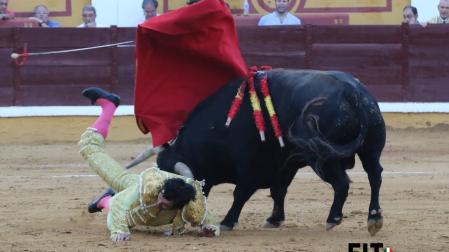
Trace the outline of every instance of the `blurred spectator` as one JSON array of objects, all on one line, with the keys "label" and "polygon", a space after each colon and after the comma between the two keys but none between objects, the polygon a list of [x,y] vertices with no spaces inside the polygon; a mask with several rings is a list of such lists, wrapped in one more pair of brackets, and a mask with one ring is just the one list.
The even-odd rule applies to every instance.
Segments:
[{"label": "blurred spectator", "polygon": [[433,24],[449,24],[449,0],[440,0],[438,7],[439,15],[429,20],[428,23]]},{"label": "blurred spectator", "polygon": [[259,26],[274,25],[299,25],[301,24],[301,20],[297,17],[292,14],[288,11],[288,7],[290,0],[275,0],[275,11],[271,13],[261,17],[258,24]]},{"label": "blurred spectator", "polygon": [[82,17],[83,23],[77,26],[79,28],[90,28],[103,27],[107,27],[107,26],[99,24],[96,21],[97,14],[96,13],[96,9],[91,5],[85,5],[82,10]]},{"label": "blurred spectator", "polygon": [[145,20],[147,20],[153,17],[158,15],[157,12],[158,3],[157,0],[143,0],[142,5],[143,13],[144,11]]},{"label": "blurred spectator", "polygon": [[403,23],[407,23],[411,25],[414,24],[419,24],[418,19],[418,11],[416,7],[409,5],[408,5],[403,8]]},{"label": "blurred spectator", "polygon": [[8,4],[8,0],[0,0],[0,20],[6,20],[14,18],[14,14],[13,12],[8,10],[7,8]]},{"label": "blurred spectator", "polygon": [[49,17],[49,13],[48,8],[44,5],[38,5],[34,8],[33,13],[34,11],[34,17],[30,17],[30,19],[33,19],[39,22],[39,26],[42,27],[46,27],[55,28],[60,26],[60,24],[56,21],[50,20]]}]

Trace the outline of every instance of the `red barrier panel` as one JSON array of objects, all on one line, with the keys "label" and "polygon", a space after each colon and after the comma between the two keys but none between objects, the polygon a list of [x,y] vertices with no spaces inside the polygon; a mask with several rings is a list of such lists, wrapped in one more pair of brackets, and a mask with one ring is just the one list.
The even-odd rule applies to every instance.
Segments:
[{"label": "red barrier panel", "polygon": [[[248,65],[270,65],[274,67],[305,69],[340,70],[350,72],[364,83],[380,101],[402,102],[407,101],[420,101],[449,102],[449,51],[447,47],[449,40],[449,27],[442,25],[431,25],[425,28],[418,26],[351,26],[347,25],[331,26],[316,26],[310,25],[286,27],[263,27],[239,25],[238,30],[240,47]],[[10,58],[11,52],[21,52],[26,44],[30,52],[37,52],[79,48],[129,41],[135,39],[135,28],[113,28],[87,29],[65,28],[52,29],[0,28],[0,106],[47,105],[87,105],[86,101],[80,95],[81,90],[89,86],[96,85],[118,93],[123,98],[123,104],[132,104],[133,100],[135,60],[133,47],[123,46],[81,52],[30,57],[24,66],[16,66]]]}]

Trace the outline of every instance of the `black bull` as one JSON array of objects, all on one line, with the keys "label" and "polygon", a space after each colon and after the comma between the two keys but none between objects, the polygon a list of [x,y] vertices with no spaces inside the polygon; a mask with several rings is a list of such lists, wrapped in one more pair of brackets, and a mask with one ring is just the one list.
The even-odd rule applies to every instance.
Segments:
[{"label": "black bull", "polygon": [[[299,168],[310,166],[326,182],[330,184],[334,190],[334,199],[326,223],[327,230],[341,223],[343,217],[342,209],[347,197],[350,181],[345,170],[354,167],[355,155],[358,155],[368,176],[371,189],[371,198],[368,215],[368,230],[373,236],[381,227],[383,222],[379,201],[382,168],[379,161],[385,142],[386,135],[384,122],[376,101],[358,81],[350,75],[342,72],[272,70],[267,73],[271,96],[285,138],[285,147],[281,148],[270,125],[268,113],[264,112],[265,122],[267,126],[266,141],[262,142],[255,126],[248,94],[246,94],[239,111],[229,127],[225,126],[226,116],[238,88],[242,80],[236,80],[225,86],[201,103],[191,114],[180,131],[175,143],[165,147],[159,154],[157,162],[162,170],[173,172],[176,162],[182,162],[188,166],[196,179],[205,181],[205,191],[206,197],[214,185],[225,183],[232,183],[236,185],[233,195],[234,201],[231,208],[222,222],[222,228],[232,229],[237,222],[241,211],[245,203],[258,188],[270,188],[271,196],[274,201],[272,214],[267,220],[266,226],[277,227],[285,220],[284,202],[287,189]],[[256,79],[256,89],[260,90],[259,83]]]}]

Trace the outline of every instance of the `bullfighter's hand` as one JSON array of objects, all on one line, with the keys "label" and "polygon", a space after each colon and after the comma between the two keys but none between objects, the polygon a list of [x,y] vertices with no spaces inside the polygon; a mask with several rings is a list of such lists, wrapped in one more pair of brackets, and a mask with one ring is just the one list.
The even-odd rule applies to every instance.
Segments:
[{"label": "bullfighter's hand", "polygon": [[206,237],[212,237],[216,236],[216,231],[214,227],[208,226],[202,226],[199,231],[199,236]]},{"label": "bullfighter's hand", "polygon": [[117,242],[130,240],[130,234],[128,233],[119,233],[111,235],[111,239],[113,242]]}]

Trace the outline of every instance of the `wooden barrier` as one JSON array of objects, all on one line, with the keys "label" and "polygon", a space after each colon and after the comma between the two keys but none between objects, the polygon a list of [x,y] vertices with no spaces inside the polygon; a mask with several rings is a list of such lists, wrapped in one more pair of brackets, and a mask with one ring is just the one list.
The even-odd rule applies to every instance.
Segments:
[{"label": "wooden barrier", "polygon": [[[248,65],[270,65],[275,67],[306,69],[342,70],[352,73],[364,83],[380,101],[400,102],[409,101],[417,102],[422,101],[449,102],[449,53],[447,46],[449,39],[449,27],[441,25],[433,25],[425,28],[418,26],[351,26],[345,25],[281,27],[243,26],[237,27],[242,53]],[[118,93],[123,98],[123,104],[133,104],[133,92],[135,63],[133,47],[117,47],[65,54],[30,57],[24,66],[18,66],[9,58],[12,52],[21,52],[26,43],[30,52],[48,51],[86,47],[132,40],[135,38],[135,28],[111,28],[84,29],[68,28],[51,29],[39,28],[0,28],[0,106],[61,105],[87,105],[86,101],[79,95],[82,89],[92,85],[99,86]]]}]

